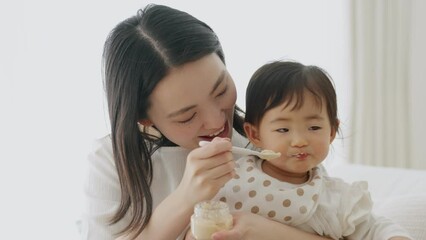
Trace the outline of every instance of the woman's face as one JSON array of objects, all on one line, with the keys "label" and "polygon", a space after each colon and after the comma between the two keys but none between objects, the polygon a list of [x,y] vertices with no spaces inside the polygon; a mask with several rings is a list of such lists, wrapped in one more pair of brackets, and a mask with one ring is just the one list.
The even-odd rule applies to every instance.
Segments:
[{"label": "woman's face", "polygon": [[216,137],[231,137],[232,133],[232,122],[235,103],[237,95],[234,83],[224,64],[216,54],[210,54],[196,61],[188,63],[180,67],[172,69],[168,75],[158,83],[150,97],[150,107],[148,110],[148,122],[152,124],[164,135],[171,141],[180,146],[189,149],[197,148],[200,140],[209,141]]}]

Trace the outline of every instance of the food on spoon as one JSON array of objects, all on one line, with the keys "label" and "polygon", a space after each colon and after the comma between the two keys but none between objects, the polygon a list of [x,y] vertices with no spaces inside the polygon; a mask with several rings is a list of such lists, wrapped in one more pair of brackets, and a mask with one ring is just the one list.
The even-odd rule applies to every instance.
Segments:
[{"label": "food on spoon", "polygon": [[279,152],[275,152],[271,150],[263,150],[259,153],[261,153],[263,159],[268,160],[274,159],[280,157],[281,155],[281,153]]}]

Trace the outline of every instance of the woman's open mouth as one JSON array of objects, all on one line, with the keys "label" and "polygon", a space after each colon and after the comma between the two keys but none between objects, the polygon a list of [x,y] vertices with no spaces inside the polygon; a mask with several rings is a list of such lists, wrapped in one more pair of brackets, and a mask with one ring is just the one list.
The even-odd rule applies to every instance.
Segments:
[{"label": "woman's open mouth", "polygon": [[198,137],[205,141],[211,141],[213,138],[218,137],[224,138],[229,137],[228,132],[229,132],[229,128],[227,123],[225,123],[223,127],[215,132],[212,133],[207,135],[201,136]]}]

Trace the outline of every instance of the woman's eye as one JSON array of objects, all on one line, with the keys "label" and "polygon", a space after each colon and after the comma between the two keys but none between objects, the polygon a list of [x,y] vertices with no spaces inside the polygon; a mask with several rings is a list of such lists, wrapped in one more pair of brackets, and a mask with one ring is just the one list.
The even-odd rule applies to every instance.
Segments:
[{"label": "woman's eye", "polygon": [[289,129],[285,128],[280,128],[275,131],[282,133],[285,133],[289,131]]},{"label": "woman's eye", "polygon": [[220,92],[216,97],[219,97],[223,95],[227,92],[228,88],[227,86],[223,89],[224,90]]},{"label": "woman's eye", "polygon": [[189,121],[193,120],[196,115],[196,113],[195,113],[189,118],[184,120],[178,121],[177,122],[181,124],[185,124],[191,122]]},{"label": "woman's eye", "polygon": [[313,131],[318,130],[319,130],[322,128],[318,126],[313,126],[308,129],[310,130],[315,130]]}]

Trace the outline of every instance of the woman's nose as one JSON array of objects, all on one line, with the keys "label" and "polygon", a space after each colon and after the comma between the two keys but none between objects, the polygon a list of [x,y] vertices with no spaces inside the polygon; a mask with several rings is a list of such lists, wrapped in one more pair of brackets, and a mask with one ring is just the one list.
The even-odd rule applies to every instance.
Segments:
[{"label": "woman's nose", "polygon": [[223,126],[224,122],[225,114],[223,110],[219,107],[217,106],[216,106],[206,109],[205,108],[204,120],[204,128],[207,129],[215,129],[220,128]]}]

